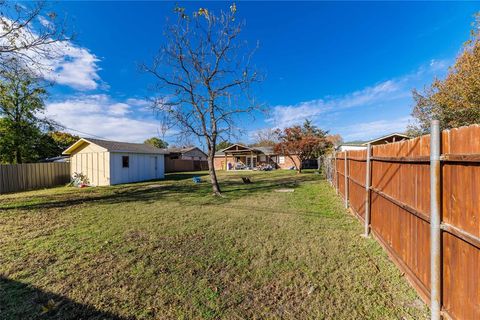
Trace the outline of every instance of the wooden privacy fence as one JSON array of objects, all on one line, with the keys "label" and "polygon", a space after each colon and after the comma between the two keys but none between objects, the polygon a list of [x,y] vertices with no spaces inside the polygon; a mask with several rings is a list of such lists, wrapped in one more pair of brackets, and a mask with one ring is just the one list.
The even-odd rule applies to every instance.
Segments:
[{"label": "wooden privacy fence", "polygon": [[440,132],[436,130],[438,123],[432,127],[432,134],[400,142],[369,147],[365,150],[337,152],[326,167],[326,173],[332,184],[344,199],[346,204],[365,225],[367,235],[371,232],[406,276],[425,302],[430,304],[433,319],[438,319],[442,314],[445,318],[460,319],[480,319],[480,126],[476,125]]},{"label": "wooden privacy fence", "polygon": [[166,157],[165,160],[165,172],[184,172],[197,171],[208,170],[208,165],[207,161],[203,160],[198,160],[176,159],[170,159]]},{"label": "wooden privacy fence", "polygon": [[3,193],[15,192],[59,185],[70,182],[70,163],[31,163],[27,164],[0,165],[0,194]]}]

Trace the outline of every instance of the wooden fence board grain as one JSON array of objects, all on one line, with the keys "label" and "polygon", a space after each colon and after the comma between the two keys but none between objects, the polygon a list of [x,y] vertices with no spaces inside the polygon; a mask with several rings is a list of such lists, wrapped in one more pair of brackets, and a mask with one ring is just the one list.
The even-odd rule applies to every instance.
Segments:
[{"label": "wooden fence board grain", "polygon": [[[370,227],[374,236],[387,251],[393,260],[403,271],[425,302],[429,303],[430,277],[430,134],[413,139],[372,147],[371,160],[371,197],[370,204],[371,212]],[[480,319],[480,250],[479,246],[480,230],[480,126],[475,125],[443,131],[441,137],[442,240],[442,312],[454,319]],[[344,160],[348,162],[348,201],[351,210],[361,218],[364,216],[366,193],[365,185],[366,151],[348,151],[348,156],[345,160],[345,152],[336,152],[334,165],[329,167],[333,172],[326,176],[333,177],[332,186],[336,187],[341,196],[345,198]]]},{"label": "wooden fence board grain", "polygon": [[70,163],[30,163],[28,164],[0,165],[0,194],[49,187],[65,184],[70,182]]}]

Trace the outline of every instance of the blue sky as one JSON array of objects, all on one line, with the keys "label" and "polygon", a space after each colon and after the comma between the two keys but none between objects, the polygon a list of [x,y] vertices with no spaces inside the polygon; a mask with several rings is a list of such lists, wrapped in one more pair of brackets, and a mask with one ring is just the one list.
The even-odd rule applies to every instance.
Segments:
[{"label": "blue sky", "polygon": [[[474,13],[480,10],[480,4],[472,2],[437,3],[393,2],[237,2],[238,16],[247,22],[242,35],[253,46],[259,40],[260,46],[255,57],[255,63],[267,76],[256,92],[258,99],[268,106],[269,114],[256,116],[255,121],[244,121],[247,131],[240,141],[249,142],[254,131],[270,127],[281,127],[301,123],[307,117],[323,128],[342,135],[346,141],[371,138],[395,131],[403,131],[410,120],[412,105],[411,90],[429,84],[435,76],[442,77],[468,38]],[[47,115],[56,119],[67,127],[109,139],[137,142],[159,134],[159,122],[148,108],[146,99],[153,94],[148,88],[154,81],[151,77],[138,71],[137,63],[150,62],[163,41],[162,33],[167,16],[171,15],[175,2],[62,2],[51,4],[57,11],[69,15],[69,26],[77,33],[77,40],[65,47],[66,58],[55,64],[56,72],[50,77],[57,80],[47,103]],[[190,9],[206,7],[211,10],[228,9],[230,2],[189,2],[181,5]],[[175,143],[175,134],[171,131],[165,138]]]}]

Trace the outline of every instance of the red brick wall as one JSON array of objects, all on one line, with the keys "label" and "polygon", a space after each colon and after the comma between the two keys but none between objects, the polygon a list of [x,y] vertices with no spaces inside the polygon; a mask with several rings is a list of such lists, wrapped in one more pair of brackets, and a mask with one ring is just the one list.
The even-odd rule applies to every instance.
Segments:
[{"label": "red brick wall", "polygon": [[[215,170],[225,170],[225,156],[214,157],[214,164]],[[227,158],[227,163],[229,162],[234,163],[234,161],[233,157],[229,156]]]},{"label": "red brick wall", "polygon": [[284,157],[285,160],[283,164],[280,164],[278,159],[277,161],[277,165],[282,169],[288,169],[294,166],[298,167],[300,165],[300,161],[298,157],[296,155],[292,156],[292,157],[294,161],[289,157],[287,156]]}]

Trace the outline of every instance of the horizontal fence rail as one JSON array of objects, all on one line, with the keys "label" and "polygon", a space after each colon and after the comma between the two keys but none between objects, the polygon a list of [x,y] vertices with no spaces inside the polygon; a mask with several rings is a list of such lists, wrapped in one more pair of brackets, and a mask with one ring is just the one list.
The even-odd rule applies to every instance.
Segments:
[{"label": "horizontal fence rail", "polygon": [[70,163],[30,163],[26,164],[0,165],[0,194],[5,193],[16,192],[35,189],[55,186],[65,184],[70,182]]},{"label": "horizontal fence rail", "polygon": [[[432,143],[430,135],[388,144],[372,146],[368,158],[368,150],[361,150],[337,152],[325,163],[326,176],[348,207],[365,225],[365,235],[371,233],[386,250],[391,258],[404,273],[425,302],[431,306],[433,319],[438,319],[437,311],[447,319],[480,319],[480,126],[475,125],[439,132],[439,156],[433,159],[440,164],[436,176],[430,171],[432,158],[430,147]],[[431,199],[435,205],[436,222],[432,225]],[[430,186],[432,181],[435,189]]]}]

